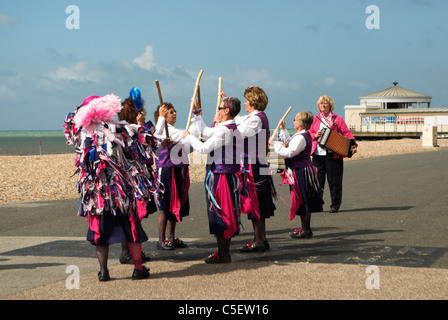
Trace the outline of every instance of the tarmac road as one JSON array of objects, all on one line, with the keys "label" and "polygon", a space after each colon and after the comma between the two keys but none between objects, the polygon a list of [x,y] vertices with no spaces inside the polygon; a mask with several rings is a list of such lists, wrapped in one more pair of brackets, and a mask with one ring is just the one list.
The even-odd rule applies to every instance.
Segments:
[{"label": "tarmac road", "polygon": [[[215,239],[208,231],[203,183],[192,184],[190,191],[191,214],[176,228],[176,235],[189,244],[189,248],[172,251],[155,250],[157,231],[157,212],[144,220],[143,226],[151,240],[142,246],[150,257],[151,279],[130,282],[132,266],[118,264],[119,245],[111,246],[109,267],[114,281],[107,283],[107,290],[95,279],[98,268],[94,247],[85,241],[87,226],[83,219],[76,216],[77,200],[31,202],[0,205],[0,299],[79,299],[89,291],[89,299],[298,299],[296,295],[285,294],[284,286],[299,282],[313,288],[307,291],[307,299],[446,299],[448,295],[448,230],[447,201],[448,187],[447,148],[439,151],[375,158],[345,162],[343,199],[340,211],[334,214],[329,213],[329,193],[325,193],[324,212],[313,214],[312,223],[314,238],[307,240],[293,240],[287,234],[299,225],[299,219],[289,221],[289,187],[281,185],[278,173],[274,178],[278,193],[286,201],[276,200],[276,215],[267,221],[268,239],[272,250],[265,253],[245,254],[238,252],[241,246],[252,239],[252,226],[245,216],[241,218],[245,230],[231,241],[232,263],[224,266],[207,266],[201,260],[216,249]],[[367,290],[366,269],[369,264],[378,267],[381,272],[381,290]],[[78,266],[81,276],[81,289],[68,291],[65,285],[70,273],[66,266]],[[222,289],[226,284],[226,277],[232,277],[234,286],[242,286],[238,294],[225,290],[217,294],[213,282]],[[256,285],[249,280],[257,273],[250,270],[257,270],[264,275],[263,282],[269,289]],[[126,296],[118,289],[124,286],[141,288],[139,295]],[[244,288],[250,291],[258,288],[265,293],[257,296],[244,293]],[[173,298],[171,290],[184,290]],[[151,285],[151,293],[145,292],[145,283]],[[174,278],[176,282],[170,283],[170,290],[166,289],[167,282]],[[194,284],[201,285],[201,289],[195,290]],[[185,282],[181,288],[175,286],[180,282]],[[158,290],[159,281],[164,290]]]}]

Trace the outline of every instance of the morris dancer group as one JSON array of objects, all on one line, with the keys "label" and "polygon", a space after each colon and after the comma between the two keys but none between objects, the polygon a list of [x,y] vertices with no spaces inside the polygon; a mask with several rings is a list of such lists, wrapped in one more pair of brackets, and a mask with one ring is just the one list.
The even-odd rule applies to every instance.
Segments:
[{"label": "morris dancer group", "polygon": [[[321,133],[317,118],[310,112],[298,112],[294,119],[295,134],[290,137],[283,118],[279,121],[281,143],[270,136],[269,121],[264,112],[268,104],[268,98],[263,88],[250,85],[244,92],[246,115],[240,115],[241,103],[237,97],[226,97],[220,86],[218,93],[218,102],[213,124],[207,127],[202,117],[202,108],[197,98],[197,87],[193,96],[187,130],[174,128],[177,114],[173,104],[161,100],[155,111],[155,125],[145,119],[147,112],[139,89],[134,87],[123,102],[116,95],[90,96],[66,118],[64,125],[67,143],[76,146],[77,188],[80,194],[78,215],[84,217],[88,223],[87,240],[95,245],[100,268],[98,275],[99,282],[111,279],[107,267],[109,246],[120,242],[122,246],[121,263],[134,263],[133,279],[144,279],[150,276],[149,269],[141,264],[149,259],[142,250],[142,242],[149,240],[140,222],[158,209],[158,250],[170,250],[188,247],[185,243],[175,236],[176,225],[190,212],[189,193],[190,184],[188,154],[194,150],[208,155],[204,185],[210,234],[216,235],[217,250],[204,259],[207,264],[231,263],[230,246],[232,237],[239,234],[242,214],[247,214],[253,225],[253,239],[241,248],[241,252],[264,252],[271,248],[266,236],[266,220],[274,216],[277,195],[267,157],[270,145],[285,161],[285,169],[281,174],[283,184],[288,184],[291,196],[289,219],[300,216],[300,226],[289,234],[292,238],[303,239],[312,238],[311,213],[323,211],[322,188],[325,182],[325,171],[320,175],[318,171],[332,164],[328,159],[330,155],[336,159],[343,159],[323,146],[319,146],[319,154],[311,157]],[[355,140],[342,119],[318,104],[319,118],[332,120],[333,130],[343,129],[343,136]],[[334,187],[336,177],[329,178],[330,190],[338,209],[341,201],[341,183]],[[338,174],[337,182],[342,182],[342,169]],[[316,128],[312,135],[309,128]],[[356,142],[352,151],[356,153]]]}]

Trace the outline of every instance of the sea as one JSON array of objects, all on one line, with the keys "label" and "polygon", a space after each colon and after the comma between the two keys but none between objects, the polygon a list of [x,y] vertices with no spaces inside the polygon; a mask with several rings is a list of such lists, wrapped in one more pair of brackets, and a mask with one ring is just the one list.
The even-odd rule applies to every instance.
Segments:
[{"label": "sea", "polygon": [[74,145],[66,145],[66,139],[63,130],[29,130],[17,131],[19,130],[4,131],[0,130],[0,155],[40,155],[57,154],[74,153]]},{"label": "sea", "polygon": [[[74,153],[74,145],[66,145],[66,139],[63,130],[29,130],[17,131],[19,130],[4,131],[0,130],[0,155],[38,155],[59,154]],[[288,129],[291,136],[296,131]]]}]

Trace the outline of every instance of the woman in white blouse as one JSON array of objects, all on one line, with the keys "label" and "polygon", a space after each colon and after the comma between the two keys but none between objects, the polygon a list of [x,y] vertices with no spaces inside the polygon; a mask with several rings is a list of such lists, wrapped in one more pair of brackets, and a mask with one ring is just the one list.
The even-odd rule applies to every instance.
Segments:
[{"label": "woman in white blouse", "polygon": [[[254,232],[254,236],[252,240],[241,248],[241,252],[250,252],[265,251],[269,249],[269,244],[266,238],[266,219],[274,215],[276,208],[273,202],[273,198],[276,197],[276,193],[269,167],[267,160],[269,133],[269,122],[264,112],[268,103],[268,98],[263,88],[253,86],[249,86],[244,92],[246,112],[249,114],[242,116],[236,116],[234,120],[237,126],[241,139],[241,162],[244,166],[245,172],[243,176],[244,185],[242,189],[245,190],[241,197],[241,212],[246,213],[252,222]],[[214,134],[214,128],[208,128],[203,121],[201,117],[197,117],[194,122],[203,137],[207,138]],[[222,91],[221,96],[226,97]]]},{"label": "woman in white blouse", "polygon": [[175,109],[171,103],[164,102],[164,104],[156,109],[155,114],[156,127],[154,135],[162,140],[167,138],[165,130],[165,123],[167,123],[168,129],[168,136],[170,140],[169,147],[167,146],[158,151],[156,162],[158,184],[160,190],[158,198],[159,214],[158,220],[159,234],[159,239],[157,245],[157,249],[164,250],[172,250],[176,248],[185,248],[187,245],[181,240],[175,237],[175,232],[176,224],[182,221],[182,218],[189,215],[190,210],[188,193],[190,184],[188,155],[191,150],[182,142],[182,135],[183,131],[173,127],[177,120],[177,114]]},{"label": "woman in white blouse", "polygon": [[234,192],[239,189],[238,176],[240,169],[240,157],[238,149],[239,133],[234,118],[240,112],[240,100],[236,98],[226,98],[221,101],[216,119],[220,123],[215,126],[214,132],[207,141],[203,143],[187,131],[184,133],[185,141],[190,144],[194,150],[204,154],[209,154],[208,172],[205,180],[207,207],[210,233],[215,234],[217,239],[218,251],[214,253],[205,259],[205,263],[226,263],[231,262],[230,251],[230,244],[231,238],[239,233],[239,227],[240,201],[239,192]]},{"label": "woman in white blouse", "polygon": [[289,236],[300,239],[309,238],[313,236],[310,223],[311,219],[311,212],[322,211],[322,203],[321,194],[318,182],[316,169],[312,165],[310,156],[312,147],[312,138],[308,130],[313,122],[313,116],[311,112],[299,112],[294,119],[294,128],[296,132],[291,138],[283,122],[280,137],[285,144],[269,141],[274,147],[276,153],[285,158],[285,169],[281,175],[283,179],[282,185],[285,183],[290,185],[291,197],[291,206],[289,218],[293,220],[296,215],[300,215],[301,219],[301,227],[294,230]]}]

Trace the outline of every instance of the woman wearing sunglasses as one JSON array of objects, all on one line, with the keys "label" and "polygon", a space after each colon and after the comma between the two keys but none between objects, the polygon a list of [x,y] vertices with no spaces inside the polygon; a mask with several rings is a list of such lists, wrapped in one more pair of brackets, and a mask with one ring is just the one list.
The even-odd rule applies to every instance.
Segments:
[{"label": "woman wearing sunglasses", "polygon": [[[269,120],[264,112],[268,103],[268,98],[263,88],[255,86],[249,86],[244,92],[246,112],[249,114],[242,116],[237,116],[234,118],[239,134],[239,140],[241,151],[241,162],[244,166],[244,171],[242,177],[241,212],[247,214],[252,223],[254,232],[253,240],[241,248],[241,252],[256,252],[269,250],[270,246],[266,238],[266,219],[274,215],[276,209],[273,199],[277,196],[267,161],[269,133]],[[216,128],[207,127],[201,116],[196,116],[194,123],[201,135],[205,137],[211,137],[214,133]],[[225,98],[224,92],[221,92],[221,96]]]},{"label": "woman wearing sunglasses", "polygon": [[240,201],[239,192],[235,192],[239,188],[238,177],[240,170],[240,159],[238,149],[238,137],[239,133],[235,123],[234,118],[239,112],[241,107],[240,99],[230,97],[222,100],[218,108],[218,112],[215,118],[219,124],[215,128],[214,132],[208,140],[204,143],[192,135],[187,130],[184,134],[185,141],[191,145],[193,149],[203,154],[209,154],[212,161],[208,164],[208,170],[205,181],[207,209],[210,233],[216,235],[217,240],[218,250],[203,260],[207,263],[231,263],[230,248],[231,238],[239,233],[239,227]]}]

